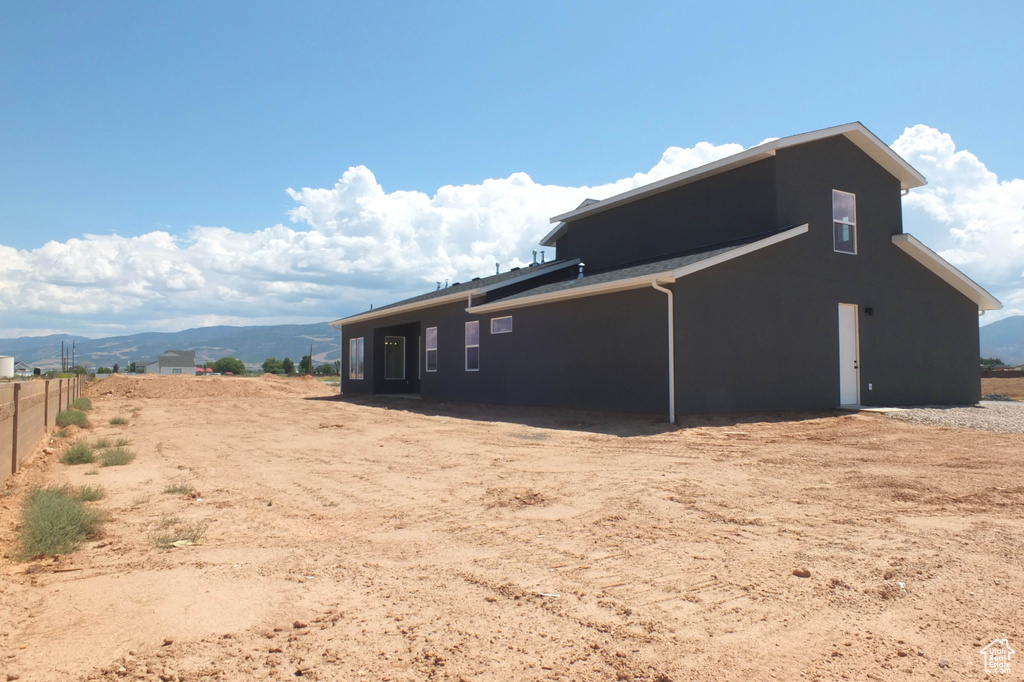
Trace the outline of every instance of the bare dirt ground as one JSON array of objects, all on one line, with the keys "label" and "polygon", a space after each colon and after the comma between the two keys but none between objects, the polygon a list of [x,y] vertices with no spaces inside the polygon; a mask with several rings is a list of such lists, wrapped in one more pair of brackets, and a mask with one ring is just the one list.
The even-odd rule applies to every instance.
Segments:
[{"label": "bare dirt ground", "polygon": [[1013,378],[982,378],[982,394],[1002,394],[1017,400],[1024,400],[1024,378],[1020,377]]},{"label": "bare dirt ground", "polygon": [[[676,428],[647,417],[392,401],[344,401],[310,378],[114,378],[91,385],[90,437],[128,434],[139,457],[123,467],[65,466],[41,450],[0,496],[0,501],[0,679],[11,680],[361,680],[959,680],[985,677],[980,649],[998,637],[1024,647],[1024,436],[907,424],[877,414],[821,413],[692,418]],[[102,534],[68,557],[12,561],[21,496],[31,484],[103,484],[108,496],[95,504],[110,516]],[[171,518],[208,524],[204,544],[158,550],[151,538]],[[163,493],[174,482],[194,485],[194,495]],[[126,428],[107,425],[115,414],[131,418]],[[1006,677],[1019,680],[1024,659]]]}]

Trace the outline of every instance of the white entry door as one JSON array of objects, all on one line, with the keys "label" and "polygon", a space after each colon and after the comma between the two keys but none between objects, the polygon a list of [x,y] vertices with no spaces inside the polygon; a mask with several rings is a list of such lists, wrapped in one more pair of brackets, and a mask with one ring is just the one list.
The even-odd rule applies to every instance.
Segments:
[{"label": "white entry door", "polygon": [[859,404],[859,349],[858,306],[854,304],[846,304],[840,303],[838,307],[839,339],[839,364],[840,388],[839,405],[854,405]]}]

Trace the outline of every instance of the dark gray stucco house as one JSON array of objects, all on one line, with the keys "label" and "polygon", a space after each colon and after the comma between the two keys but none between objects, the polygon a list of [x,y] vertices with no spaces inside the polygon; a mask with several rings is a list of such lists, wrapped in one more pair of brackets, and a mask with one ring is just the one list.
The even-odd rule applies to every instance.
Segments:
[{"label": "dark gray stucco house", "polygon": [[556,249],[556,260],[462,283],[333,322],[342,333],[342,382],[344,394],[414,393],[432,399],[617,410],[667,414],[832,407],[843,405],[971,404],[980,398],[978,313],[1002,307],[995,298],[902,229],[901,194],[925,184],[925,178],[858,122],[773,141],[602,201],[590,201],[551,220],[556,226],[541,242]]}]

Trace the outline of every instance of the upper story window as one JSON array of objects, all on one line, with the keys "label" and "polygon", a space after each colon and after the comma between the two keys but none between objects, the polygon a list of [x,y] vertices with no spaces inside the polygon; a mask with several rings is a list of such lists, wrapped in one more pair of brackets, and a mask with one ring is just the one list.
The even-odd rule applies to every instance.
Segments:
[{"label": "upper story window", "polygon": [[832,194],[833,222],[834,251],[843,253],[856,254],[856,198],[854,194],[833,189]]}]

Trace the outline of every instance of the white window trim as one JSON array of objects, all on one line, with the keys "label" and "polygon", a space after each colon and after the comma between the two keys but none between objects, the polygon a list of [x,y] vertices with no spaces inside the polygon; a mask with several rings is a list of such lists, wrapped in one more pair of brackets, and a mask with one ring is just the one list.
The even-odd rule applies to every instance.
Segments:
[{"label": "white window trim", "polygon": [[[437,331],[437,327],[427,327],[425,356],[424,363],[425,371],[433,373],[438,371],[437,369],[438,351],[437,346],[438,340]],[[430,370],[430,364],[429,360],[431,351],[433,351],[435,361],[434,368]],[[430,348],[430,330],[434,330],[434,347]]]},{"label": "white window trim", "polygon": [[[363,380],[364,376],[365,354],[364,336],[350,339],[349,344],[349,380]],[[361,371],[356,371],[357,366]],[[354,361],[358,357],[358,363]]]},{"label": "white window trim", "polygon": [[[480,355],[479,350],[480,346],[479,342],[480,338],[479,333],[479,320],[465,322],[465,371],[479,371]],[[477,367],[473,368],[469,367],[469,348],[477,348]],[[472,346],[468,342],[469,329],[471,325],[476,325],[477,333],[477,343]]]},{"label": "white window trim", "polygon": [[[512,315],[491,318],[490,322],[491,330],[491,334],[495,334],[512,333],[513,330],[512,325]],[[509,320],[509,328],[502,330],[495,330],[495,323],[503,320]]]},{"label": "white window trim", "polygon": [[[857,226],[856,219],[856,194],[835,189],[832,189],[832,207],[833,216],[832,221],[833,243],[833,249],[835,253],[840,253],[848,255],[857,255],[858,251]],[[839,219],[835,216],[835,197],[836,193],[853,197],[854,203],[854,219],[852,222]],[[841,225],[846,225],[852,227],[852,235],[853,251],[847,251],[838,249],[835,237],[835,226],[837,223]]]}]

